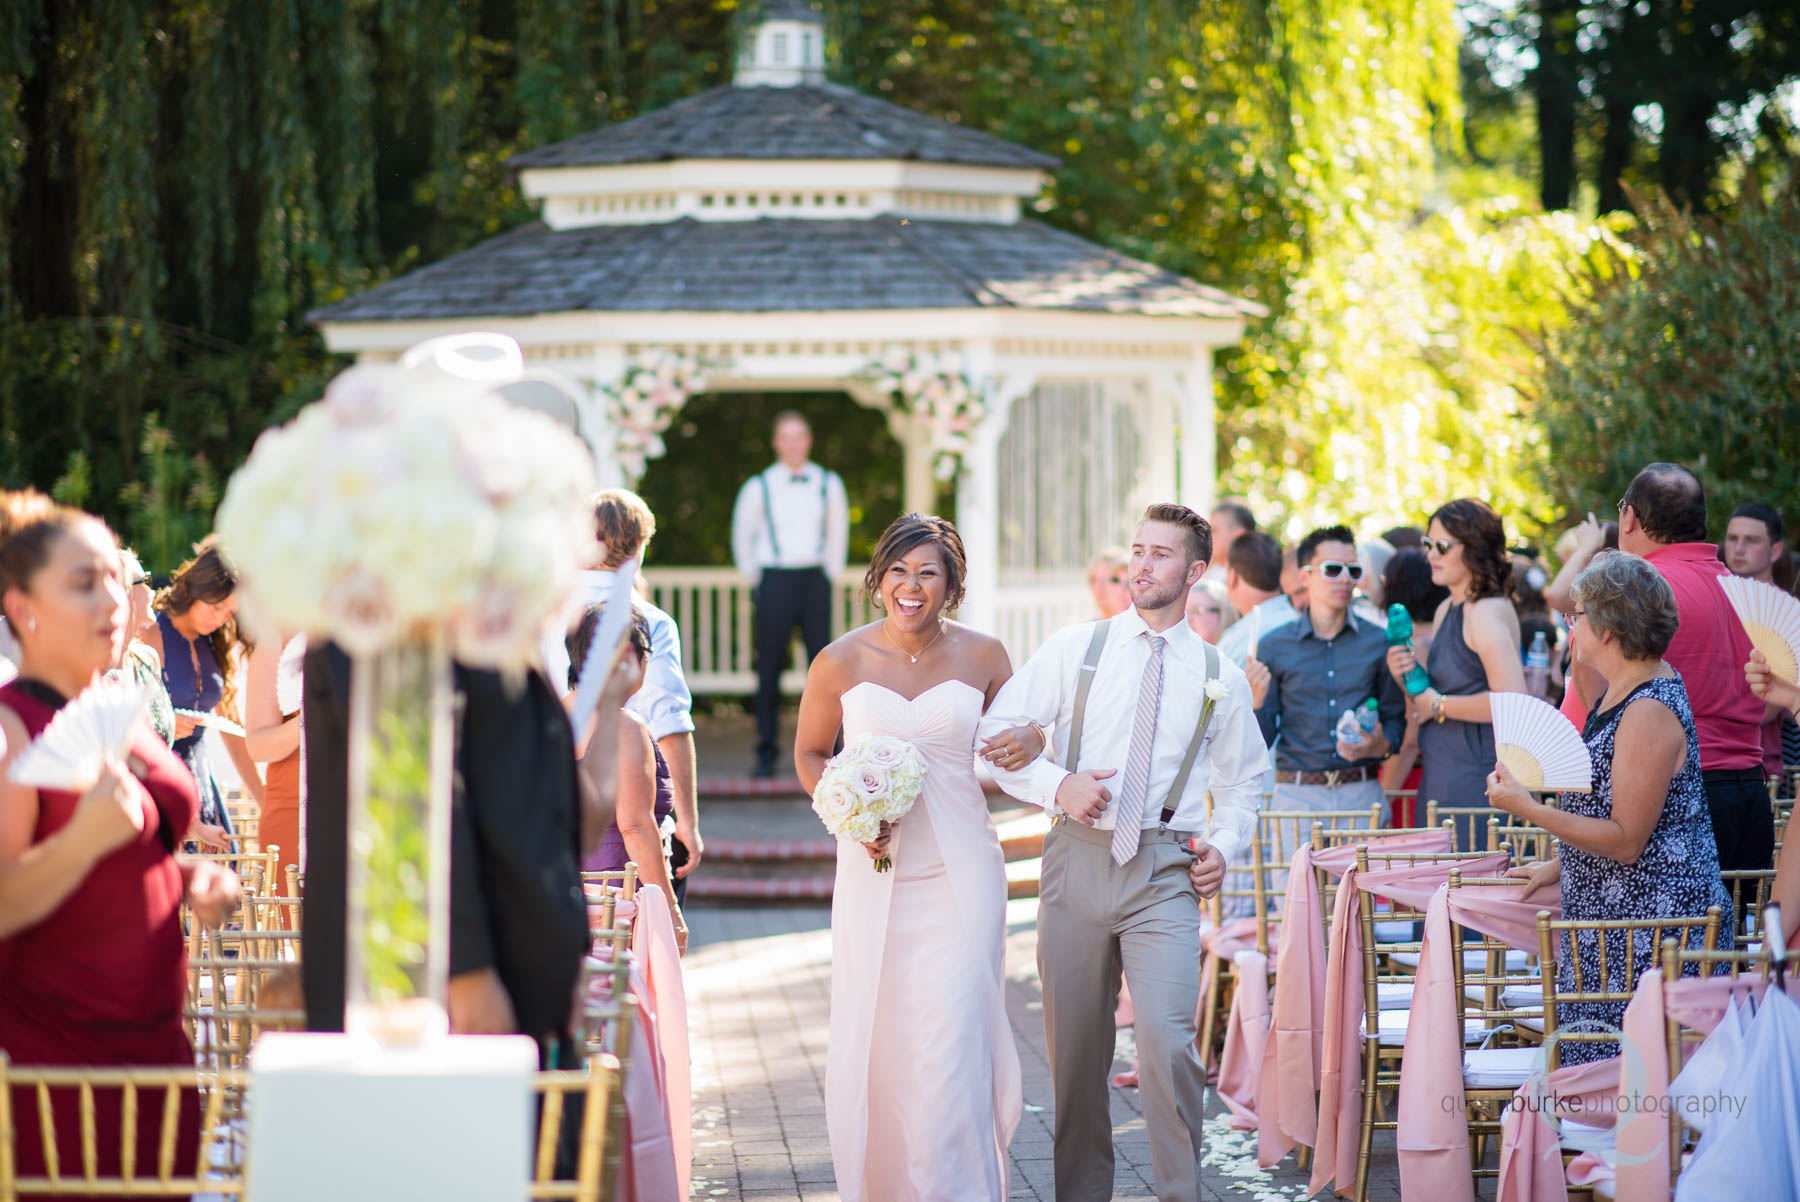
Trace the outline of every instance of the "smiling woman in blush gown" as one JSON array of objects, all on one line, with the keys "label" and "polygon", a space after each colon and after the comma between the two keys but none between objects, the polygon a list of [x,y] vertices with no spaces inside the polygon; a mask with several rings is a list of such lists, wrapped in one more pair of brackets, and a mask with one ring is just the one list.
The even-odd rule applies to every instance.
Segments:
[{"label": "smiling woman in blush gown", "polygon": [[[908,513],[888,528],[876,548],[865,589],[886,616],[836,639],[813,661],[802,700],[794,758],[807,792],[815,789],[841,728],[846,739],[871,732],[911,741],[927,764],[922,793],[912,810],[869,845],[840,841],[832,915],[831,1017],[826,1090],[828,1130],[839,1191],[845,1202],[987,1202],[1008,1197],[1007,1147],[1021,1113],[1020,1066],[1004,1007],[1004,856],[975,770],[977,721],[1012,671],[1001,643],[943,616],[960,602],[966,562],[960,536],[945,519]],[[1024,765],[1042,750],[1041,732],[1026,726],[1008,731],[982,746],[981,754],[1006,767]],[[872,858],[891,855],[892,870],[876,873]]]}]

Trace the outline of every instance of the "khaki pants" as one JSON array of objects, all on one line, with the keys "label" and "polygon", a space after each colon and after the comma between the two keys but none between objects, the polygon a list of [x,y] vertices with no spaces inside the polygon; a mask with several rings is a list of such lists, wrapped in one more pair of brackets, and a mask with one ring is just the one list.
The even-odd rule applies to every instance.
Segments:
[{"label": "khaki pants", "polygon": [[1108,1086],[1114,1046],[1114,1014],[1121,968],[1132,993],[1143,1111],[1150,1139],[1152,1166],[1158,1202],[1199,1202],[1198,1167],[1202,1154],[1204,1072],[1195,1050],[1200,922],[1198,900],[1187,873],[1192,857],[1185,847],[1191,834],[1161,828],[1144,831],[1137,853],[1121,867],[1110,858],[1111,833],[1059,818],[1045,841],[1039,914],[1038,965],[1044,995],[1043,1014],[1053,1083],[1056,1202],[1104,1202],[1112,1197],[1115,1168]]}]

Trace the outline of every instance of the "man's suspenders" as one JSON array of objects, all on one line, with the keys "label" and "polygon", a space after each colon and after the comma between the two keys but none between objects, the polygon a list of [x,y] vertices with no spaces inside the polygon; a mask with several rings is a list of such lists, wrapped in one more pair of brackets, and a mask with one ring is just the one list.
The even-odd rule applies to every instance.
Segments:
[{"label": "man's suspenders", "polygon": [[[1202,695],[1200,715],[1185,751],[1181,765],[1164,802],[1163,823],[1170,821],[1190,778],[1215,707],[1207,704],[1204,695],[1206,685],[1219,677],[1220,659],[1216,646],[1207,643],[1205,647],[1205,675],[1200,684]],[[1064,767],[1071,772],[1077,772],[1087,700],[1110,627],[1109,619],[1096,622],[1079,674],[1070,727],[1069,746]]]}]

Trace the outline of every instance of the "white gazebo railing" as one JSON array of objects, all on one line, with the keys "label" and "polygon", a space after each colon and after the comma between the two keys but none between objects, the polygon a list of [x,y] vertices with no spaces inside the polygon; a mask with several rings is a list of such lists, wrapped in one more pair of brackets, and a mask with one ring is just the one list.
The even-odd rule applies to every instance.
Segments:
[{"label": "white gazebo railing", "polygon": [[[646,569],[644,577],[652,602],[673,616],[681,633],[683,666],[694,694],[749,695],[755,691],[753,607],[749,582],[732,567],[672,567]],[[1083,581],[1079,578],[1003,586],[997,598],[995,634],[1005,643],[1016,668],[1054,631],[1093,616],[1091,598]],[[866,566],[854,564],[832,583],[830,635],[834,638],[878,615],[860,596]],[[783,693],[797,694],[804,686],[806,659],[797,639],[791,667],[783,678]]]}]

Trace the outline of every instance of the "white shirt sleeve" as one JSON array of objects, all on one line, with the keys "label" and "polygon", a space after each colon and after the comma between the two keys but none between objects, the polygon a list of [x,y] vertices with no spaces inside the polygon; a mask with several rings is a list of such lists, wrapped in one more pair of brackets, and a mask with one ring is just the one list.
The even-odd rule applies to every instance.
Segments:
[{"label": "white shirt sleeve", "polygon": [[681,665],[680,636],[674,620],[658,612],[650,614],[651,654],[646,664],[644,684],[626,707],[644,721],[653,740],[658,741],[671,734],[694,731],[695,726],[691,716],[692,698]]},{"label": "white shirt sleeve", "polygon": [[825,535],[822,564],[829,578],[834,580],[846,570],[850,522],[847,497],[841,477],[836,472],[828,472],[825,505]]},{"label": "white shirt sleeve", "polygon": [[[1003,686],[979,723],[978,738],[990,738],[1009,728],[1032,721],[1050,729],[1054,742],[1063,742],[1057,724],[1064,708],[1070,668],[1071,644],[1078,642],[1084,650],[1092,629],[1085,624],[1051,637]],[[1056,791],[1064,778],[1071,774],[1045,753],[1022,769],[1004,770],[989,764],[988,768],[998,784],[1010,795],[1054,813]]]},{"label": "white shirt sleeve", "polygon": [[734,563],[739,573],[748,578],[753,586],[759,584],[762,566],[756,557],[756,540],[766,522],[760,496],[760,476],[753,476],[741,487],[734,507],[732,523],[732,550]]},{"label": "white shirt sleeve", "polygon": [[[1205,840],[1217,848],[1228,863],[1238,859],[1254,836],[1261,797],[1262,778],[1268,763],[1268,752],[1255,716],[1249,685],[1242,672],[1223,668],[1220,677],[1228,682],[1229,694],[1215,709],[1214,730],[1209,733],[1206,760],[1211,771],[1210,785],[1213,808]],[[1203,773],[1195,772],[1201,782],[1207,779]]]}]

